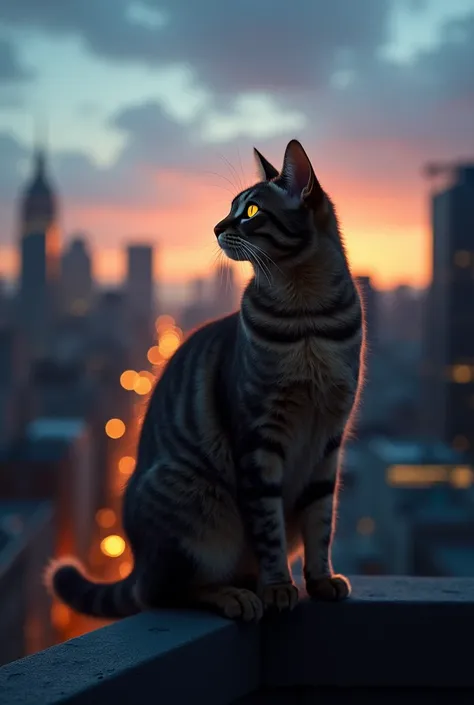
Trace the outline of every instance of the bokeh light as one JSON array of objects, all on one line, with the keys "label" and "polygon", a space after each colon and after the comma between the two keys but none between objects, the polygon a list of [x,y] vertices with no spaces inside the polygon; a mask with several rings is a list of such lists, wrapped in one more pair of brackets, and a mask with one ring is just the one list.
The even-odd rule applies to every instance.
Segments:
[{"label": "bokeh light", "polygon": [[124,540],[121,536],[117,535],[109,535],[101,541],[100,547],[102,552],[109,557],[117,557],[123,554],[125,550],[126,545]]},{"label": "bokeh light", "polygon": [[138,377],[138,373],[133,370],[125,370],[120,377],[120,383],[123,388],[129,391],[133,390],[136,381]]},{"label": "bokeh light", "polygon": [[134,386],[134,390],[137,394],[142,395],[146,395],[151,391],[152,387],[152,382],[146,377],[140,375],[137,380]]},{"label": "bokeh light", "polygon": [[175,324],[175,320],[172,316],[164,314],[164,315],[159,316],[156,320],[155,324],[157,332],[160,333],[167,329],[172,328]]},{"label": "bokeh light", "polygon": [[119,573],[121,578],[125,578],[131,573],[132,569],[132,563],[129,561],[124,561],[120,564],[119,569]]},{"label": "bokeh light", "polygon": [[116,418],[112,418],[106,423],[105,427],[105,431],[108,436],[113,439],[117,439],[121,438],[124,434],[126,429],[124,422],[120,419]]},{"label": "bokeh light", "polygon": [[115,524],[116,518],[115,512],[109,508],[104,508],[99,510],[96,514],[96,520],[99,525],[103,528],[111,528]]},{"label": "bokeh light", "polygon": [[125,476],[128,476],[132,474],[135,468],[136,463],[135,459],[131,456],[123,456],[118,463],[118,468],[120,473]]},{"label": "bokeh light", "polygon": [[451,484],[455,487],[459,489],[466,489],[470,487],[473,483],[474,478],[471,468],[463,466],[459,466],[454,469],[451,474],[450,478]]},{"label": "bokeh light", "polygon": [[147,358],[149,362],[153,365],[159,365],[162,360],[159,347],[160,346],[156,345],[150,348],[147,353]]},{"label": "bokeh light", "polygon": [[56,601],[51,608],[51,621],[54,627],[58,629],[62,629],[66,628],[69,624],[71,620],[71,613],[69,608],[65,605]]},{"label": "bokeh light", "polygon": [[175,328],[167,330],[160,336],[158,345],[160,353],[163,358],[168,359],[176,352],[181,343],[181,339],[182,335],[180,329]]}]

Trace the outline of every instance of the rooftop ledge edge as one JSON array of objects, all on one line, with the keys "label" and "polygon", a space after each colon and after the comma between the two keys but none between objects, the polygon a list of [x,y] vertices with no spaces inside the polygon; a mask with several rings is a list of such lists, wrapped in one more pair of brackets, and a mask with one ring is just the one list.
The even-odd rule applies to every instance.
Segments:
[{"label": "rooftop ledge edge", "polygon": [[148,703],[153,692],[158,703],[222,705],[233,702],[262,686],[460,687],[474,688],[474,675],[470,650],[462,647],[474,625],[474,579],[382,577],[353,577],[353,597],[339,604],[312,603],[303,598],[293,613],[267,618],[261,626],[236,624],[212,615],[188,611],[160,611],[140,614],[0,668],[0,705],[60,705],[70,704],[105,705],[109,701],[115,705]]}]

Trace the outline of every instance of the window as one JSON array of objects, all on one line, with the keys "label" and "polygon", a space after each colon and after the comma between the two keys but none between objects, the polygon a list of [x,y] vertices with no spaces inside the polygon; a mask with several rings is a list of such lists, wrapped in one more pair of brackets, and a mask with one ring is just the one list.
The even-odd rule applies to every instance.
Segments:
[{"label": "window", "polygon": [[451,377],[454,382],[459,383],[466,383],[471,382],[473,378],[472,367],[468,365],[464,364],[454,365],[451,369]]},{"label": "window", "polygon": [[471,258],[471,253],[465,250],[460,250],[455,252],[454,257],[454,261],[455,265],[461,268],[466,268],[470,266]]}]

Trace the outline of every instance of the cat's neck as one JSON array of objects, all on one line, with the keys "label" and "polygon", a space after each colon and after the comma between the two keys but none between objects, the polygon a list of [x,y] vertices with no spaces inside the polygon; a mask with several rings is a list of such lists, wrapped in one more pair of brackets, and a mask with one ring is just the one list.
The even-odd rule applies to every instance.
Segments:
[{"label": "cat's neck", "polygon": [[319,251],[308,260],[288,270],[274,266],[269,266],[267,271],[258,270],[251,279],[244,295],[260,292],[263,297],[274,302],[276,306],[295,308],[316,308],[332,298],[341,281],[350,278],[347,262],[343,252],[337,253],[333,251]]}]

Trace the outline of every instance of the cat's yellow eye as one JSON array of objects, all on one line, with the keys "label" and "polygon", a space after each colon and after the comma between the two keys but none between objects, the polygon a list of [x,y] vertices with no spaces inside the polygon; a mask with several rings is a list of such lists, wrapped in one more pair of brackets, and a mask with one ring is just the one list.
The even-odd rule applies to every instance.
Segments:
[{"label": "cat's yellow eye", "polygon": [[254,204],[250,204],[247,209],[247,213],[246,213],[248,218],[251,218],[256,215],[256,214],[259,210],[258,206]]}]

